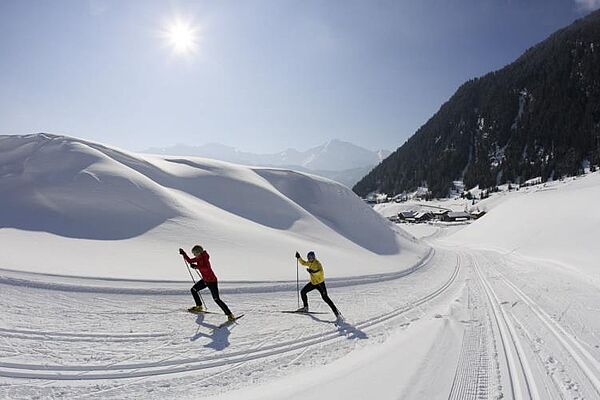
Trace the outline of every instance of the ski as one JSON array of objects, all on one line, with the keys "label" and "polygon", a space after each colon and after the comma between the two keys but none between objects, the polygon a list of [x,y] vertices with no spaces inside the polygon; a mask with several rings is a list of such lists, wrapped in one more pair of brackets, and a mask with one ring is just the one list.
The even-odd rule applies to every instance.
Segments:
[{"label": "ski", "polygon": [[301,311],[285,310],[284,311],[280,311],[281,313],[300,314],[306,315],[315,314],[329,314],[331,313],[325,312],[324,312],[306,311],[308,312]]},{"label": "ski", "polygon": [[222,313],[218,313],[209,311],[195,311],[185,310],[188,312],[192,314],[220,314]]},{"label": "ski", "polygon": [[239,315],[232,320],[230,320],[226,321],[215,328],[214,330],[217,330],[225,327],[230,325],[234,323],[245,315],[246,314],[242,314],[240,315]]}]

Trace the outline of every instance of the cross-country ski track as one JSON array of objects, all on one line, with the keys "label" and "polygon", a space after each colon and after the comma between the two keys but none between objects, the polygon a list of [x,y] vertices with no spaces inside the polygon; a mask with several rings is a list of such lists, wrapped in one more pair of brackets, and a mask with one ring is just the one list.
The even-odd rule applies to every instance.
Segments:
[{"label": "cross-country ski track", "polygon": [[[120,281],[112,281],[115,291],[85,287],[85,279],[79,280],[81,287],[44,285],[40,277],[31,275],[31,286],[23,283],[24,274],[3,270],[0,274],[2,313],[0,317],[0,398],[121,398],[133,395],[156,399],[166,395],[185,398],[190,390],[201,390],[203,396],[222,396],[250,386],[269,385],[294,376],[311,367],[343,362],[356,351],[383,346],[396,334],[424,350],[422,359],[404,360],[404,347],[389,347],[386,352],[413,366],[409,374],[396,376],[400,384],[391,398],[506,399],[600,399],[600,370],[598,338],[586,322],[585,312],[598,313],[598,301],[589,303],[594,289],[583,280],[572,283],[584,295],[569,300],[573,314],[560,309],[556,297],[571,296],[552,287],[562,280],[549,277],[533,286],[521,271],[528,264],[533,275],[536,262],[509,257],[496,252],[441,245],[439,232],[428,239],[434,250],[424,261],[407,272],[355,280],[333,280],[329,292],[347,320],[336,325],[332,314],[299,315],[279,313],[297,307],[294,285],[277,284],[245,287],[242,283],[224,284],[224,296],[234,313],[247,315],[240,321],[222,329],[215,329],[225,318],[219,314],[192,315],[184,311],[190,302],[187,283],[173,284],[166,293],[131,289],[133,282],[121,283],[127,290],[119,292]],[[309,297],[312,311],[329,311],[314,292]],[[439,341],[450,344],[445,351],[436,351]],[[217,310],[206,292],[205,299],[213,312]],[[436,373],[435,389],[428,383]]]}]

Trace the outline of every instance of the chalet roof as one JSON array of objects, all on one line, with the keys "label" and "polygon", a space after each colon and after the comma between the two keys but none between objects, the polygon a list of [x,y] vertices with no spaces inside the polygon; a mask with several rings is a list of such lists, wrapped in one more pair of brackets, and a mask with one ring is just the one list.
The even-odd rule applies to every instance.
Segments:
[{"label": "chalet roof", "polygon": [[441,209],[435,209],[429,212],[433,213],[431,214],[437,215],[441,215],[445,214],[449,212],[449,210]]},{"label": "chalet roof", "polygon": [[431,215],[431,212],[427,211],[421,211],[423,212],[419,212],[415,213],[414,217],[418,219],[423,217],[427,215]]},{"label": "chalet roof", "polygon": [[448,218],[470,218],[471,216],[472,215],[468,213],[463,211],[453,212],[450,212],[447,214]]}]

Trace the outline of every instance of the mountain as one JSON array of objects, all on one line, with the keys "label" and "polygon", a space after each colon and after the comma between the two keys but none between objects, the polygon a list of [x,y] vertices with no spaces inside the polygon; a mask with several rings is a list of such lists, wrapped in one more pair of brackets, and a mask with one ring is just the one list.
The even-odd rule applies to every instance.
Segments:
[{"label": "mountain", "polygon": [[507,182],[520,182],[539,176],[546,180],[579,173],[586,165],[600,163],[600,11],[597,11],[561,30],[527,51],[513,63],[499,70],[466,82],[410,139],[354,186],[354,191],[362,196],[375,191],[394,194],[413,190],[426,184],[435,197],[447,196],[455,180],[463,180],[466,187],[488,187]]},{"label": "mountain", "polygon": [[384,150],[376,152],[365,149],[348,142],[337,140],[331,140],[323,145],[313,148],[299,154],[302,158],[300,163],[293,163],[312,170],[340,171],[369,166],[377,165],[382,159],[382,155],[388,155],[391,153]]},{"label": "mountain", "polygon": [[199,243],[209,250],[212,259],[220,266],[219,277],[226,280],[264,281],[294,279],[296,265],[293,252],[314,250],[329,262],[328,276],[348,276],[397,271],[417,262],[427,249],[386,221],[346,187],[326,179],[282,169],[248,167],[195,157],[142,155],[71,137],[42,134],[19,136],[0,136],[0,242],[0,265],[34,272],[95,277],[161,280],[190,279],[176,250]]},{"label": "mountain", "polygon": [[281,167],[308,172],[332,179],[351,187],[361,178],[390,154],[387,150],[372,151],[341,140],[334,139],[322,145],[303,151],[299,151],[295,149],[288,149],[282,152],[267,154],[258,154],[241,151],[233,147],[215,143],[211,143],[201,146],[188,146],[181,144],[164,148],[150,148],[141,152],[152,154],[197,156],[247,165]]}]

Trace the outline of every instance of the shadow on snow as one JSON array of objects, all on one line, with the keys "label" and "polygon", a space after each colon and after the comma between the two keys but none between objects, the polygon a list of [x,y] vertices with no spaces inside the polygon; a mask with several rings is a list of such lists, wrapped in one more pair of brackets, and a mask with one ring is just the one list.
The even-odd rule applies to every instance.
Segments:
[{"label": "shadow on snow", "polygon": [[[195,341],[201,338],[207,338],[211,340],[211,342],[204,345],[204,347],[213,349],[219,351],[221,351],[230,346],[229,335],[230,337],[230,331],[229,327],[225,327],[219,328],[219,325],[212,324],[204,321],[204,314],[198,314],[195,322],[198,326],[196,333],[190,338],[191,341]],[[208,328],[212,331],[210,334],[199,331],[202,328]],[[235,323],[230,326],[235,327]]]},{"label": "shadow on snow", "polygon": [[[337,321],[335,324],[339,333],[344,336],[348,339],[368,339],[367,333],[361,330],[355,326],[345,321]],[[306,314],[311,318],[316,321],[326,323],[332,323],[332,321],[324,319],[319,318],[312,314]]]}]

